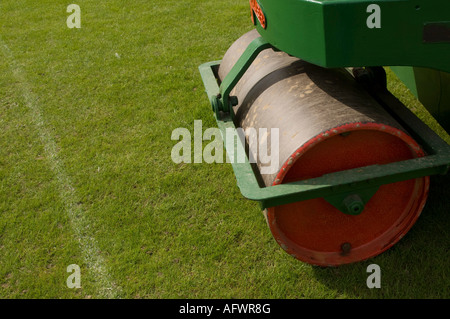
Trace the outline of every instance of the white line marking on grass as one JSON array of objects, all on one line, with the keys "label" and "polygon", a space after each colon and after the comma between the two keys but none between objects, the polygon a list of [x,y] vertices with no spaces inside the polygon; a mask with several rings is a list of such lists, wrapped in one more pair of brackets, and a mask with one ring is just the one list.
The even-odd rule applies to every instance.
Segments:
[{"label": "white line marking on grass", "polygon": [[14,76],[19,83],[25,103],[31,112],[32,120],[35,124],[52,170],[54,173],[59,185],[60,196],[64,202],[73,230],[79,242],[84,261],[92,273],[98,288],[98,298],[118,298],[121,289],[111,281],[111,277],[105,266],[105,261],[99,253],[100,250],[93,235],[89,232],[89,223],[77,199],[77,195],[70,178],[64,170],[64,166],[58,155],[57,146],[54,139],[45,124],[42,114],[41,108],[38,102],[38,98],[32,91],[31,86],[27,81],[25,72],[16,61],[13,54],[0,35],[0,41],[1,51],[8,61],[11,70]]}]

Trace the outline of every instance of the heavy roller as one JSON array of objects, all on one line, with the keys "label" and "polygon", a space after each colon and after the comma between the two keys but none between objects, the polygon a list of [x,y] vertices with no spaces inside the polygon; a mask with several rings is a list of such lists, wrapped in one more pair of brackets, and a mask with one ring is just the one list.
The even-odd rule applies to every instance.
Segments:
[{"label": "heavy roller", "polygon": [[[255,28],[234,42],[221,60],[202,64],[199,69],[218,125],[225,141],[228,130],[278,129],[278,147],[268,146],[270,151],[277,152],[278,164],[273,172],[263,174],[263,161],[251,161],[249,138],[226,144],[227,152],[247,151],[244,162],[231,161],[238,185],[244,197],[260,203],[273,237],[284,250],[301,261],[320,266],[335,266],[366,260],[386,251],[401,239],[415,223],[424,208],[429,190],[431,175],[446,174],[450,165],[450,147],[387,90],[384,67],[390,66],[444,128],[450,129],[450,2],[443,0],[414,1],[406,0],[283,0],[250,0],[251,17]],[[266,134],[258,143],[269,140]]]}]

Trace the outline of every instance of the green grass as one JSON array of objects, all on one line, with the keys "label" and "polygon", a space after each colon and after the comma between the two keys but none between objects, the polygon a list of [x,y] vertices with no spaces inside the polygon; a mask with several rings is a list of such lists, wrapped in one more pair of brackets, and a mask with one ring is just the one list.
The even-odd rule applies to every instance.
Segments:
[{"label": "green grass", "polygon": [[[194,120],[202,119],[204,129],[216,126],[197,68],[202,63],[220,59],[232,42],[252,27],[249,17],[248,1],[242,0],[78,1],[82,11],[82,29],[67,29],[66,22],[68,1],[0,1],[0,37],[9,49],[0,48],[0,298],[395,298],[450,298],[449,257],[449,176],[434,177],[429,201],[420,219],[406,237],[384,254],[365,262],[337,268],[320,268],[299,262],[285,253],[273,239],[257,204],[243,198],[237,188],[230,164],[173,164],[170,154],[175,142],[171,140],[171,131],[183,126],[192,131]],[[389,72],[393,92],[449,141],[448,137],[429,116],[402,84]],[[382,289],[368,289],[366,267],[375,262],[382,268]],[[66,267],[77,263],[81,268],[81,289],[68,289]]]}]

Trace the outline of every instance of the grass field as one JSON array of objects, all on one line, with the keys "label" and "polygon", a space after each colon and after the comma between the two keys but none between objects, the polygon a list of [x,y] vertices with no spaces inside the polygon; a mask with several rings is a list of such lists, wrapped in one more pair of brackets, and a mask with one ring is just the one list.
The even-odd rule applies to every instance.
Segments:
[{"label": "grass field", "polygon": [[[68,2],[57,0],[1,0],[0,5],[0,298],[381,298],[450,298],[449,219],[450,176],[433,177],[431,193],[423,214],[407,236],[386,253],[367,261],[337,268],[319,268],[297,261],[282,250],[272,237],[257,203],[244,199],[237,188],[231,164],[173,164],[171,132],[180,126],[193,130],[194,120],[203,120],[203,128],[216,127],[198,70],[200,63],[221,59],[232,42],[252,28],[247,0],[156,0],[102,1],[80,0],[75,3],[81,7],[81,28],[69,29],[66,24]],[[391,90],[450,143],[448,136],[432,120],[402,84],[389,72]],[[366,267],[372,263],[378,264],[382,271],[382,289],[368,289]],[[68,277],[67,266],[78,264],[81,270],[81,289],[68,289],[66,282]]]}]

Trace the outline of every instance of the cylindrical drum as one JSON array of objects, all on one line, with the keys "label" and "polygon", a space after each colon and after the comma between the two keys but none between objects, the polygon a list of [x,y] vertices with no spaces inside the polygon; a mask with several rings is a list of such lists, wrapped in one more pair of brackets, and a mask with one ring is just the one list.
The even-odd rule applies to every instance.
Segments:
[{"label": "cylindrical drum", "polygon": [[[273,129],[278,129],[278,148],[271,151],[278,151],[279,166],[274,172],[260,176],[265,186],[269,186],[317,177],[334,172],[366,166],[400,161],[423,156],[423,150],[394,119],[343,69],[326,69],[308,63],[285,53],[267,49],[260,53],[230,94],[238,97],[238,105],[234,107],[236,126],[244,128],[267,129],[269,136]],[[315,265],[328,266],[339,265],[367,259],[387,250],[406,234],[418,218],[425,204],[429,187],[429,178],[425,177],[381,186],[359,215],[344,214],[324,199],[320,198],[269,208],[266,212],[267,222],[275,239],[288,253],[301,260]],[[219,69],[219,77],[223,80],[252,40],[259,36],[255,30],[244,35],[230,47],[223,59]],[[261,169],[262,165],[259,160],[256,165]]]}]

